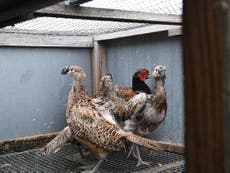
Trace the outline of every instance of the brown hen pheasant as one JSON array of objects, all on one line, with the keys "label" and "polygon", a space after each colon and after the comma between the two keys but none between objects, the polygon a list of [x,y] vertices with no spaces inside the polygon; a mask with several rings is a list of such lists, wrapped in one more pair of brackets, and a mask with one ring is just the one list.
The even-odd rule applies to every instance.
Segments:
[{"label": "brown hen pheasant", "polygon": [[[106,105],[108,107],[115,106],[110,104],[112,103],[107,101],[109,101],[110,97],[109,94],[111,91],[111,83],[110,85],[111,79],[109,75],[109,77],[105,76],[103,76],[100,82],[99,91],[99,93],[94,97],[93,101],[95,104],[98,111],[104,111],[102,112],[101,112],[104,117],[105,118],[112,123],[116,123],[115,119],[111,115],[109,111],[111,110],[107,109],[102,109],[100,108],[103,103],[104,105],[104,102],[108,102]],[[42,153],[43,155],[47,155],[52,153],[56,153],[63,145],[64,144],[70,141],[74,141],[76,144],[76,141],[72,140],[75,138],[74,137],[71,130],[70,130],[69,126],[67,126],[52,140],[42,149]],[[82,92],[88,93],[87,92],[85,85],[84,87],[84,82],[80,82],[76,79],[75,81],[74,75],[72,75],[73,79],[73,83],[69,93],[66,110],[66,116],[67,122],[70,121],[70,115],[74,106],[76,105],[79,100],[79,93],[76,92],[76,88]],[[64,68],[61,72],[61,74],[66,74],[66,69],[70,69],[69,75],[71,75],[71,67],[66,67],[68,68]],[[79,145],[79,143],[77,143],[81,155],[83,158],[83,154]]]}]

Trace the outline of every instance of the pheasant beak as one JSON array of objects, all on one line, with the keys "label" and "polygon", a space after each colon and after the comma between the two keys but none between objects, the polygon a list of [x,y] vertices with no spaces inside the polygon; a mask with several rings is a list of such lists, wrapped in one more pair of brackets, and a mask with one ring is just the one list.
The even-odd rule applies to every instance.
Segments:
[{"label": "pheasant beak", "polygon": [[68,66],[64,68],[61,72],[62,75],[64,75],[68,73],[69,71],[69,66]]}]

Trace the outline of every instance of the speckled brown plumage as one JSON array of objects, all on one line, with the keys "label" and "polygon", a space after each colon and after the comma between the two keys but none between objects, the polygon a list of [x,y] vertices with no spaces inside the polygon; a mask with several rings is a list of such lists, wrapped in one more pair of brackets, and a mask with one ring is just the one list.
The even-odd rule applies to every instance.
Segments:
[{"label": "speckled brown plumage", "polygon": [[[84,145],[101,158],[97,165],[92,171],[92,173],[96,171],[98,167],[106,156],[107,151],[118,151],[123,150],[127,141],[131,142],[136,144],[140,146],[146,147],[154,151],[160,150],[159,145],[154,141],[141,137],[135,135],[129,132],[124,131],[116,125],[106,120],[101,113],[106,112],[107,107],[102,105],[100,107],[101,111],[97,110],[98,105],[92,99],[88,97],[86,92],[79,87],[75,87],[75,92],[78,93],[78,99],[77,103],[70,112],[69,120],[67,120],[68,125],[70,128],[75,138]],[[79,86],[84,86],[84,81],[85,75],[83,71],[80,67],[76,66],[71,66],[73,67],[69,67],[67,74],[70,74],[74,79],[80,83]]]},{"label": "speckled brown plumage", "polygon": [[145,93],[141,93],[137,94],[127,102],[122,99],[123,98],[118,97],[116,92],[113,88],[111,75],[104,75],[102,79],[102,80],[104,84],[102,85],[101,83],[101,86],[103,86],[99,93],[99,98],[105,102],[112,102],[109,109],[111,109],[116,115],[117,118],[123,121],[127,120],[128,119],[138,113],[144,106],[147,99],[147,95]]},{"label": "speckled brown plumage", "polygon": [[137,114],[142,110],[145,105],[147,99],[147,95],[144,93],[139,93],[133,97],[127,102],[125,102],[116,96],[112,98],[113,101],[117,109],[117,113],[116,117],[120,120],[124,121],[129,119]]},{"label": "speckled brown plumage", "polygon": [[[76,92],[78,92],[79,98],[77,105],[72,109],[70,118],[71,120],[68,124],[71,128],[74,134],[75,135],[79,137],[92,142],[101,147],[103,147],[112,150],[122,150],[120,149],[124,147],[124,145],[120,139],[129,136],[133,136],[132,134],[124,132],[120,128],[113,124],[105,120],[102,115],[101,116],[98,112],[96,108],[98,106],[94,103],[93,99],[89,98],[84,90],[77,90],[76,88]],[[139,140],[137,142],[141,145],[146,145],[139,141]],[[144,139],[141,140],[145,141]]]},{"label": "speckled brown plumage", "polygon": [[[82,84],[85,84],[81,82],[79,84],[78,80],[75,80],[73,73],[73,72],[69,71],[70,75],[72,75],[73,79],[73,83],[69,93],[66,109],[66,120],[68,125],[68,121],[71,121],[70,116],[72,110],[79,100],[79,94],[82,93],[87,93],[86,87]],[[42,154],[46,155],[57,152],[61,147],[63,144],[71,140],[73,137],[72,131],[70,130],[69,126],[67,126],[53,139],[42,149]],[[67,72],[65,71],[71,67],[67,67],[63,69],[61,73],[64,74]],[[77,87],[80,92],[76,92],[76,89]],[[79,149],[81,153],[81,149],[79,147]]]},{"label": "speckled brown plumage", "polygon": [[72,136],[72,132],[68,126],[66,127],[53,139],[42,149],[42,154],[44,155],[48,155],[52,153],[56,153],[61,147],[62,145],[70,140]]},{"label": "speckled brown plumage", "polygon": [[[100,83],[99,92],[96,97],[95,96],[93,100],[91,100],[95,107],[96,107],[97,111],[101,112],[105,119],[114,124],[117,124],[114,118],[115,117],[111,117],[109,109],[101,109],[102,104],[104,104],[104,102],[109,101],[109,96],[110,88],[108,87],[108,83],[109,85],[111,81],[111,77],[107,78],[106,76],[103,76]],[[74,107],[78,102],[81,95],[86,95],[87,92],[85,87],[82,82],[78,82],[78,80],[73,77],[73,83],[69,93],[66,109],[66,116],[67,124],[71,120],[70,116],[72,111]],[[65,143],[73,140],[74,137],[71,130],[70,130],[69,126],[67,126],[61,131],[59,133],[56,137],[52,140],[42,149],[42,154],[46,155],[57,152],[62,146]],[[62,71],[63,75],[66,71],[65,67]],[[106,106],[111,108],[111,104],[106,104],[108,105]],[[76,88],[78,88],[78,92],[76,92]],[[79,148],[80,153],[81,152],[81,148]],[[83,158],[83,153],[81,153],[81,154]],[[70,68],[72,67],[68,67],[66,68]]]}]

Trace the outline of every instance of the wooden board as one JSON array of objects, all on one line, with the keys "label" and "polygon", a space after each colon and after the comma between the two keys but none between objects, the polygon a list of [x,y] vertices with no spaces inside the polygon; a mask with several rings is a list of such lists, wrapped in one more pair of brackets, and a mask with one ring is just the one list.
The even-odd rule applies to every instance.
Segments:
[{"label": "wooden board", "polygon": [[4,33],[0,32],[0,46],[9,46],[38,47],[92,47],[93,45],[93,39],[92,37],[80,36],[68,36],[52,35],[48,35],[30,34],[18,33],[6,32]]},{"label": "wooden board", "polygon": [[186,0],[184,3],[184,23],[183,27],[184,49],[184,58],[185,98],[186,140],[187,172],[196,173],[224,173],[224,127],[223,104],[223,61],[224,57],[223,50],[223,27],[222,19],[223,9],[220,1],[210,0]]},{"label": "wooden board", "polygon": [[173,25],[182,23],[181,16],[182,15],[176,15],[158,14],[142,12],[129,11],[113,9],[94,8],[92,7],[81,7],[70,5],[67,6],[62,4],[57,4],[40,10],[39,10],[34,13],[35,16],[52,16],[56,17],[75,18],[82,18],[86,19],[114,21],[129,22],[141,23],[162,24],[173,24]]},{"label": "wooden board", "polygon": [[106,74],[107,71],[106,66],[106,53],[105,42],[102,42],[94,41],[94,44],[91,55],[92,61],[92,68],[93,90],[93,95],[94,95],[98,92],[99,88],[99,83],[101,79],[102,76]]},{"label": "wooden board", "polygon": [[[59,132],[55,132],[53,133],[43,134],[39,135],[24,137],[14,139],[0,142],[0,154],[8,153],[13,152],[18,152],[42,147],[59,134]],[[161,147],[166,151],[173,152],[177,153],[184,154],[184,146],[179,144],[174,144],[166,142],[160,141],[158,141]]]},{"label": "wooden board", "polygon": [[[169,31],[173,29],[176,29],[174,30],[181,28],[181,26],[175,25],[157,25],[159,26],[153,25],[148,25],[150,26],[141,27],[133,29],[129,29],[129,30],[115,32],[106,34],[102,34],[100,35],[94,36],[94,40],[98,41],[107,40],[122,38],[129,37],[137,36],[142,35],[155,33],[160,32]],[[169,36],[173,36],[172,34]]]}]

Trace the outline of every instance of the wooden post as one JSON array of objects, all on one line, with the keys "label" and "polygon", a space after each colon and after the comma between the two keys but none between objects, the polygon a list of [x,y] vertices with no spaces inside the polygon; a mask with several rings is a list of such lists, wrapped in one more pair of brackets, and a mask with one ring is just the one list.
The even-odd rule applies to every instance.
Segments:
[{"label": "wooden post", "polygon": [[186,0],[184,3],[184,24],[183,28],[184,38],[184,66],[185,88],[185,98],[186,140],[187,172],[198,173],[224,173],[224,159],[225,155],[224,150],[224,122],[223,99],[223,61],[224,57],[223,48],[223,15],[222,2],[217,0]]},{"label": "wooden post", "polygon": [[93,94],[96,94],[98,92],[98,88],[101,77],[107,72],[106,65],[106,53],[105,42],[94,41],[94,46],[92,50],[92,56],[91,54],[92,60],[92,70],[93,90]]},{"label": "wooden post", "polygon": [[[225,131],[225,139],[226,137],[225,144],[225,154],[226,162],[225,160],[226,167],[225,165],[226,171],[226,173],[230,172],[230,125],[229,127],[230,123],[230,31],[229,33],[230,25],[230,9],[226,8],[226,14],[227,14],[225,18],[225,28],[224,32],[225,36],[225,50],[224,69],[224,96],[225,100],[224,105],[225,123],[226,130]],[[229,6],[227,7],[230,7],[230,0],[228,0],[228,4],[224,4]]]}]

